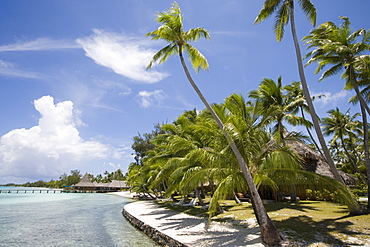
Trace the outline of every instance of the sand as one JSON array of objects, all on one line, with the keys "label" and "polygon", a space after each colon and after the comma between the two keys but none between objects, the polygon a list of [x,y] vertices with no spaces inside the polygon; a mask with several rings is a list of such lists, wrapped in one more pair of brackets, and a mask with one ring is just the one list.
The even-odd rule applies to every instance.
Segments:
[{"label": "sand", "polygon": [[[197,217],[159,207],[154,201],[135,201],[125,206],[125,210],[130,214],[141,221],[168,236],[188,246],[205,246],[209,247],[228,246],[243,246],[260,247],[265,246],[262,242],[260,236],[260,230],[254,217],[238,224],[232,221],[223,223],[212,221],[207,228],[208,220],[201,217]],[[126,192],[115,192],[110,194],[112,194],[129,198],[133,198],[134,193]],[[294,243],[286,241],[280,246],[307,246],[303,243]],[[348,246],[363,246],[370,247],[370,244],[348,244]],[[309,246],[332,246],[319,242]],[[349,242],[358,243],[362,241],[355,239]]]},{"label": "sand", "polygon": [[[264,246],[261,241],[259,228],[254,219],[244,222],[243,225],[234,225],[228,222],[223,223],[211,221],[209,226],[207,227],[209,221],[205,218],[197,217],[161,208],[153,201],[136,201],[125,206],[125,210],[133,216],[148,225],[188,246],[247,246],[262,247]],[[116,192],[111,194],[132,198],[134,194],[127,192]]]}]

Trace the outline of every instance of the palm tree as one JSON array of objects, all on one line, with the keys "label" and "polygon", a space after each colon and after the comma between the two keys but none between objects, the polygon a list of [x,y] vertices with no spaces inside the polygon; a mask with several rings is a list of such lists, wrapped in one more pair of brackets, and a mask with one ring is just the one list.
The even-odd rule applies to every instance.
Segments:
[{"label": "palm tree", "polygon": [[[361,56],[355,61],[354,66],[355,69],[357,82],[360,87],[364,87],[361,92],[361,96],[362,94],[364,99],[368,104],[370,101],[370,56],[366,55],[365,56]],[[351,83],[347,83],[349,82],[347,75],[345,75],[345,79],[347,79],[347,81],[345,89],[348,90],[352,89],[353,87]],[[355,103],[353,104],[358,103],[358,99],[356,95],[350,99],[350,102]]]},{"label": "palm tree", "polygon": [[[306,57],[312,57],[307,63],[307,65],[313,62],[318,62],[318,67],[315,72],[316,73],[320,72],[326,65],[333,65],[325,71],[324,71],[320,79],[321,80],[337,73],[344,69],[343,77],[347,79],[348,84],[350,84],[355,91],[360,104],[363,126],[365,158],[365,163],[367,168],[368,180],[368,185],[370,188],[370,168],[369,145],[369,140],[367,114],[370,114],[370,109],[363,97],[358,86],[357,77],[355,69],[359,62],[359,61],[363,60],[363,56],[370,56],[370,55],[363,55],[370,50],[370,33],[362,29],[352,32],[350,26],[350,20],[346,17],[340,17],[343,21],[342,25],[338,27],[332,22],[327,22],[321,25],[316,29],[311,30],[310,35],[306,36],[304,39],[309,46],[309,48],[315,48],[314,50],[308,53]],[[370,189],[367,196],[370,198]],[[370,201],[368,204],[368,209],[370,209]]]},{"label": "palm tree", "polygon": [[344,69],[344,74],[341,76],[348,79],[347,88],[353,88],[362,107],[366,109],[367,113],[370,114],[370,108],[366,103],[360,91],[357,79],[356,66],[365,64],[365,61],[370,55],[363,55],[370,50],[370,33],[363,29],[360,29],[353,32],[351,31],[349,18],[341,16],[343,23],[338,27],[332,22],[327,22],[322,24],[317,28],[310,31],[310,35],[303,37],[307,44],[309,44],[309,48],[316,48],[308,53],[305,57],[311,57],[307,64],[308,65],[314,62],[318,62],[318,67],[315,72],[316,73],[320,72],[328,64],[334,65],[323,73],[319,81],[338,73]]},{"label": "palm tree", "polygon": [[[334,134],[333,138],[331,142],[336,142],[339,138],[340,145],[344,151],[348,161],[354,169],[356,173],[357,171],[363,179],[363,174],[359,171],[357,163],[358,163],[358,155],[355,153],[356,151],[353,140],[355,139],[356,135],[361,135],[362,133],[360,126],[363,125],[359,122],[354,119],[360,114],[355,114],[351,116],[348,109],[344,114],[337,108],[333,110],[328,111],[329,116],[322,119],[324,134],[328,136]],[[348,135],[349,141],[345,140]],[[350,150],[346,147],[348,146]]]},{"label": "palm tree", "polygon": [[[325,158],[330,167],[335,179],[343,184],[344,182],[339,173],[332,159],[320,127],[319,120],[316,113],[310,94],[304,72],[304,68],[299,44],[296,32],[294,17],[294,0],[265,0],[263,7],[255,20],[255,24],[265,21],[270,16],[276,12],[276,15],[274,27],[277,41],[280,42],[284,34],[284,29],[290,20],[292,34],[296,53],[299,74],[302,85],[303,92],[306,99],[316,133],[317,137],[319,141],[325,156]],[[299,4],[313,26],[316,26],[316,9],[310,0],[298,0]]]},{"label": "palm tree", "polygon": [[183,55],[183,51],[187,52],[192,65],[197,73],[200,69],[208,69],[208,63],[206,59],[197,49],[192,46],[189,42],[197,40],[202,37],[208,39],[210,38],[208,31],[203,28],[196,28],[185,31],[183,29],[182,15],[178,4],[175,2],[169,10],[158,14],[157,21],[163,24],[157,30],[148,33],[147,36],[151,36],[153,40],[162,39],[170,43],[155,54],[152,60],[148,65],[148,69],[152,67],[153,63],[159,60],[160,64],[164,62],[172,55],[178,54],[183,68],[187,78],[201,100],[212,115],[220,128],[223,132],[240,164],[240,169],[242,170],[248,184],[255,207],[255,213],[260,224],[262,241],[270,245],[274,245],[281,242],[282,238],[277,229],[269,217],[259,195],[248,167],[237,147],[228,134],[224,130],[224,126],[193,80],[187,67]]},{"label": "palm tree", "polygon": [[292,112],[301,104],[302,98],[296,98],[288,97],[284,93],[284,88],[282,84],[282,79],[283,78],[279,77],[277,82],[271,79],[264,78],[260,84],[258,90],[253,90],[249,92],[249,97],[261,103],[256,105],[261,107],[261,113],[262,117],[261,124],[266,125],[274,123],[276,124],[273,127],[273,134],[276,140],[280,141],[284,141],[286,131],[286,127],[284,125],[284,121],[294,126],[303,125],[308,128],[311,127],[312,124],[304,118],[296,115]]},{"label": "palm tree", "polygon": [[[293,107],[292,110],[292,114],[296,114],[300,111],[301,115],[304,120],[308,121],[305,116],[304,112],[310,113],[309,112],[309,110],[301,87],[301,83],[299,82],[293,82],[290,84],[285,86],[284,88],[287,92],[287,97],[291,99],[287,100],[290,101],[296,102]],[[306,130],[312,142],[316,148],[317,151],[323,156],[324,156],[320,148],[312,134],[310,128],[312,127],[312,123],[311,122],[311,126],[306,126]],[[313,100],[317,97],[322,97],[322,95],[320,95],[312,97],[312,101]]]}]

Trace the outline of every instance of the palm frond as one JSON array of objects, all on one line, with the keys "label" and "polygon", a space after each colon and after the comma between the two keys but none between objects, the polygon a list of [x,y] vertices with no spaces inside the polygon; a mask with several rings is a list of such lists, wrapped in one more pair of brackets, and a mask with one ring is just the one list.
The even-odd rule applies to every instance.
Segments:
[{"label": "palm frond", "polygon": [[285,29],[285,27],[289,21],[289,17],[291,5],[290,1],[284,1],[284,2],[281,7],[277,12],[276,16],[275,17],[274,29],[276,38],[277,41],[280,42],[284,35]]},{"label": "palm frond", "polygon": [[303,11],[308,18],[309,20],[313,26],[316,26],[316,9],[315,7],[310,0],[299,0],[299,3]]},{"label": "palm frond", "polygon": [[207,60],[204,55],[199,52],[199,50],[198,50],[191,45],[187,43],[183,45],[185,46],[184,47],[187,52],[192,65],[197,74],[198,72],[199,74],[199,69],[207,70],[209,69],[209,65]]}]

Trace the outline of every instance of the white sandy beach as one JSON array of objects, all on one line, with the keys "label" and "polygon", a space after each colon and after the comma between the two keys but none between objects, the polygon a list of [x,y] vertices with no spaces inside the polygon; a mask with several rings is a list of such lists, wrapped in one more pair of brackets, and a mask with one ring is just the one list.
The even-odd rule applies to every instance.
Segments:
[{"label": "white sandy beach", "polygon": [[[193,216],[182,213],[176,212],[160,207],[153,201],[136,201],[125,206],[125,210],[130,214],[141,221],[168,236],[188,246],[215,247],[222,246],[226,247],[239,246],[262,247],[265,246],[260,239],[260,231],[257,223],[254,218],[244,221],[239,225],[228,222],[223,223],[212,221],[207,229],[207,219]],[[127,192],[115,192],[110,194],[131,198],[136,194]],[[284,242],[281,246],[305,246],[304,244]],[[329,246],[320,242],[311,246]],[[360,246],[370,246],[364,243]],[[359,242],[355,238],[353,242]],[[350,244],[347,246],[359,246]]]},{"label": "white sandy beach", "polygon": [[[259,227],[258,226],[254,219],[242,225],[233,225],[230,223],[211,222],[209,227],[207,229],[207,219],[193,216],[164,209],[159,207],[152,201],[136,201],[125,206],[125,210],[133,216],[148,225],[184,244],[188,246],[248,246],[263,247],[260,237]],[[127,192],[116,192],[111,194],[132,198],[134,194]]]}]

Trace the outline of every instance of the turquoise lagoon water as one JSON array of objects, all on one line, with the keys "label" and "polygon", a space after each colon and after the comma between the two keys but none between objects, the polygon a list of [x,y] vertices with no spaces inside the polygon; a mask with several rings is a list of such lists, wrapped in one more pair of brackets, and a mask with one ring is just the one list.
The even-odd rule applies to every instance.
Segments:
[{"label": "turquoise lagoon water", "polygon": [[[14,246],[31,247],[71,246],[82,247],[102,246],[133,247],[143,247],[158,246],[146,236],[134,228],[126,221],[122,215],[122,209],[124,205],[132,201],[128,199],[114,195],[89,193],[61,193],[58,191],[41,192],[36,188],[10,188],[0,187],[1,192],[0,195],[0,247]],[[25,189],[28,189],[27,193],[23,193]],[[11,189],[11,193],[6,193]],[[17,194],[15,190],[19,190]],[[33,194],[31,190],[35,190]]]}]

